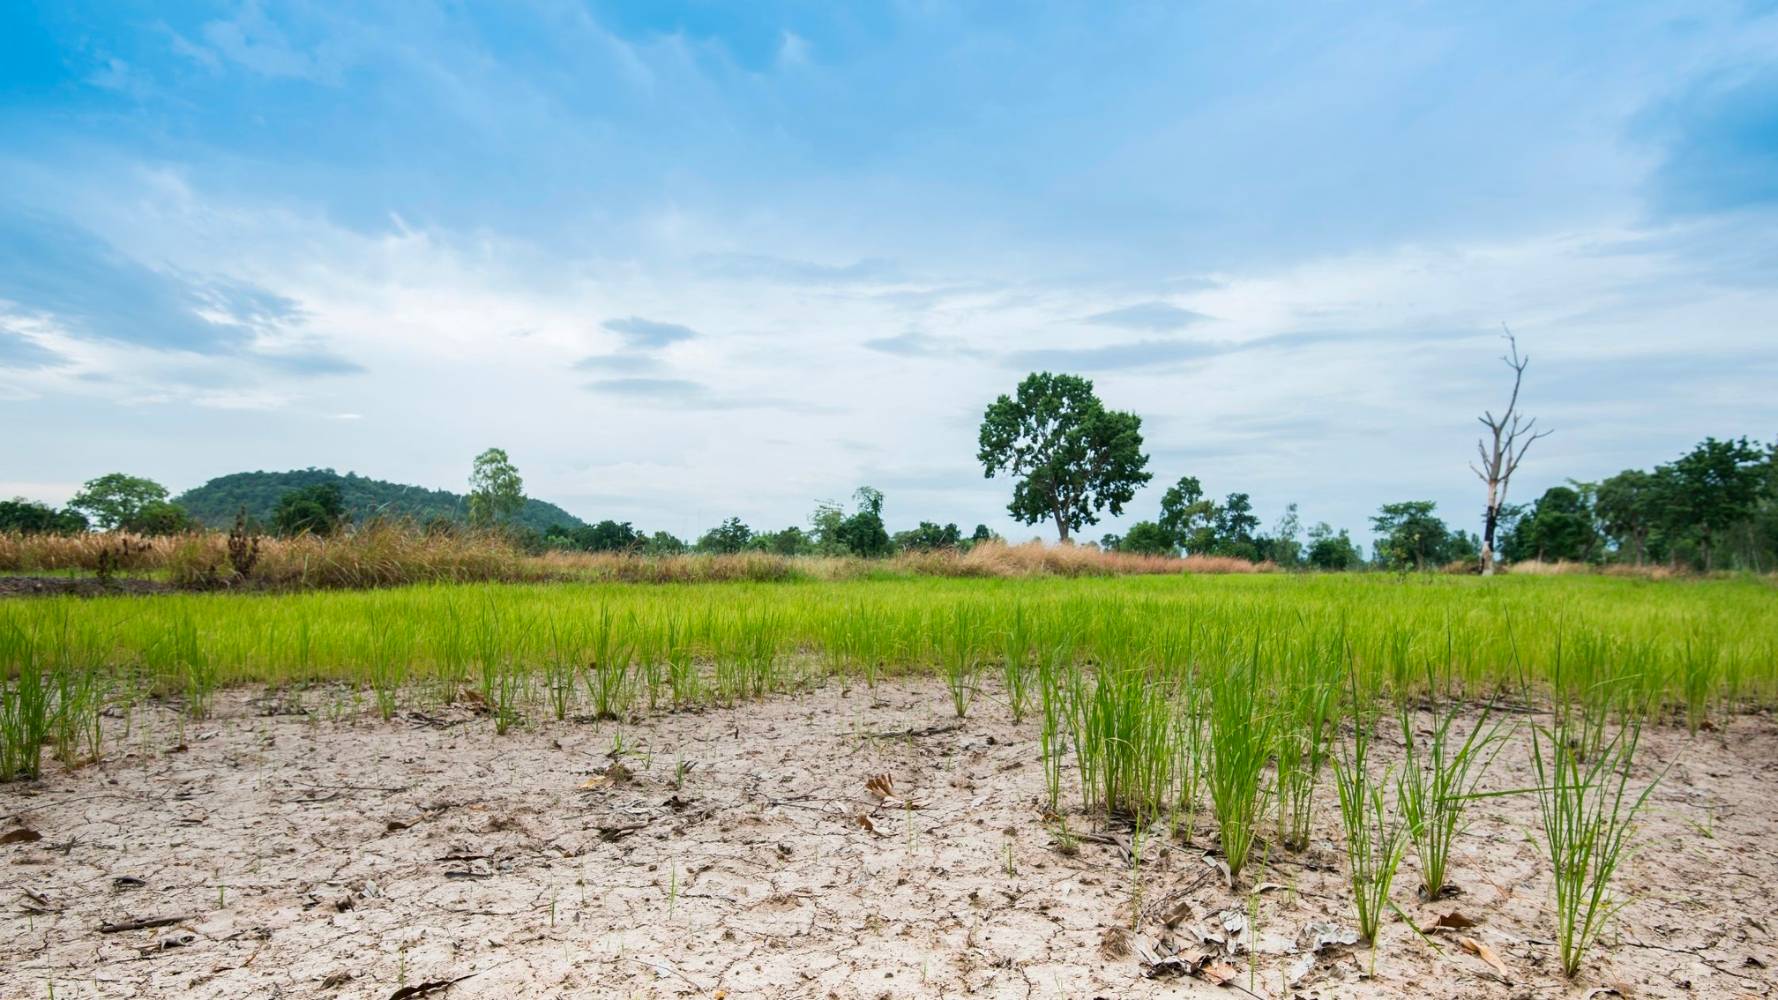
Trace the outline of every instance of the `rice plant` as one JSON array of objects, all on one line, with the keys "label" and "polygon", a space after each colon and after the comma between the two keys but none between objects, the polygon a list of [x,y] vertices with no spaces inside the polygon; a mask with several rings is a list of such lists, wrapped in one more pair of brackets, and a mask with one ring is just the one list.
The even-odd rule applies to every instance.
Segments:
[{"label": "rice plant", "polygon": [[1010,713],[1015,724],[1022,722],[1029,703],[1030,662],[1033,643],[1033,637],[1023,605],[1015,605],[1010,621],[1002,632],[1001,650],[1004,682]]},{"label": "rice plant", "polygon": [[1500,722],[1492,715],[1492,705],[1485,707],[1459,743],[1453,729],[1464,710],[1454,703],[1440,713],[1435,706],[1432,728],[1425,738],[1418,736],[1416,714],[1404,706],[1398,713],[1405,754],[1397,783],[1398,800],[1419,868],[1421,896],[1434,901],[1446,892],[1452,846],[1466,825],[1468,808],[1477,796],[1477,787],[1503,744]]},{"label": "rice plant", "polygon": [[610,605],[601,605],[582,647],[590,660],[584,676],[595,717],[602,719],[615,719],[628,710],[631,698],[630,675],[633,648],[629,637],[621,632]]},{"label": "rice plant", "polygon": [[1659,778],[1632,797],[1629,792],[1630,773],[1640,739],[1640,722],[1630,721],[1607,736],[1592,734],[1605,730],[1604,720],[1570,706],[1559,706],[1552,724],[1533,728],[1532,752],[1544,845],[1553,870],[1555,934],[1562,969],[1570,979],[1577,975],[1586,952],[1625,902],[1614,893],[1612,881],[1625,858],[1636,817],[1646,803]]},{"label": "rice plant", "polygon": [[1328,733],[1334,701],[1336,657],[1321,655],[1329,649],[1338,650],[1338,639],[1326,647],[1312,645],[1288,655],[1279,681],[1280,703],[1276,763],[1276,781],[1278,804],[1278,841],[1287,849],[1300,852],[1309,846],[1315,791],[1326,760]]},{"label": "rice plant", "polygon": [[1210,748],[1206,778],[1218,826],[1220,846],[1232,878],[1239,875],[1248,859],[1271,789],[1264,777],[1275,742],[1275,717],[1257,701],[1259,648],[1256,640],[1247,670],[1225,669],[1214,679],[1209,717]]},{"label": "rice plant", "polygon": [[1080,728],[1075,737],[1085,807],[1134,818],[1138,828],[1158,814],[1171,796],[1174,758],[1172,706],[1140,666],[1104,664],[1097,672],[1093,689],[1079,714]]},{"label": "rice plant", "polygon": [[1373,962],[1382,912],[1389,906],[1389,893],[1406,845],[1406,825],[1386,801],[1386,790],[1390,782],[1387,770],[1377,773],[1369,757],[1375,717],[1364,705],[1355,705],[1351,747],[1334,757],[1334,773],[1343,827],[1350,886],[1360,935],[1373,946]]},{"label": "rice plant", "polygon": [[0,632],[0,651],[11,668],[9,678],[0,673],[0,783],[40,776],[42,747],[51,725],[49,678],[37,648],[37,635],[9,622],[7,628]]},{"label": "rice plant", "polygon": [[951,693],[953,707],[957,718],[965,718],[977,690],[982,664],[977,620],[973,608],[959,604],[952,609],[950,615],[943,621],[939,638],[941,665],[946,684]]}]

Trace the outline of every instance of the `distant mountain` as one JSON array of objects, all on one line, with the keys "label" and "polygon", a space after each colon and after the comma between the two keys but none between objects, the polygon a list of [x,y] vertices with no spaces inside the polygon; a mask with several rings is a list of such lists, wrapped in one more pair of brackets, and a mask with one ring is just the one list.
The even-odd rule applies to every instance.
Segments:
[{"label": "distant mountain", "polygon": [[[386,517],[411,518],[422,523],[437,517],[460,521],[466,518],[467,498],[447,491],[393,483],[326,469],[311,469],[282,472],[245,472],[219,477],[177,496],[174,500],[207,526],[222,528],[231,526],[238,510],[244,505],[249,517],[269,524],[280,498],[289,491],[323,483],[334,483],[340,490],[346,506],[355,522],[379,514]],[[539,532],[558,524],[570,527],[583,526],[583,521],[552,504],[528,497],[517,521]]]}]

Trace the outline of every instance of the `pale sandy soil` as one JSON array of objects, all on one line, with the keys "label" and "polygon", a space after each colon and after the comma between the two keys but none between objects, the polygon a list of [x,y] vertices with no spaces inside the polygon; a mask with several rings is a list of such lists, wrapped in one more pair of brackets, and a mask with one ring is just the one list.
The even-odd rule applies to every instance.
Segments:
[{"label": "pale sandy soil", "polygon": [[[1463,894],[1431,906],[1415,901],[1407,868],[1393,898],[1420,925],[1457,911],[1479,925],[1423,940],[1397,917],[1385,924],[1379,954],[1343,945],[1314,949],[1319,924],[1350,925],[1329,785],[1314,845],[1301,856],[1272,850],[1232,894],[1204,853],[1215,839],[1200,830],[1197,847],[1155,836],[1145,845],[1138,901],[1122,833],[1059,854],[1038,807],[1043,785],[1034,725],[1013,726],[990,694],[960,727],[936,681],[847,689],[834,685],[802,696],[622,725],[629,780],[611,780],[614,722],[544,723],[496,738],[488,721],[460,712],[385,722],[284,714],[261,692],[222,696],[215,719],[179,728],[170,708],[145,708],[109,759],[72,773],[53,767],[40,784],[0,786],[0,833],[34,831],[0,847],[0,998],[137,996],[398,998],[427,983],[455,980],[448,997],[1125,997],[1184,996],[1416,997],[1767,996],[1774,989],[1778,732],[1769,718],[1746,718],[1694,740],[1666,729],[1646,736],[1647,763],[1670,763],[1623,881],[1635,897],[1573,985],[1557,975],[1532,798],[1487,799],[1453,863]],[[1193,977],[1146,977],[1137,955],[1170,939],[1238,972],[1220,989]],[[1531,784],[1521,740],[1500,758],[1490,786]],[[101,924],[177,916],[166,926],[101,934]],[[891,775],[893,798],[884,806],[865,787],[872,775]],[[1491,948],[1502,972],[1459,947],[1460,935]]]}]

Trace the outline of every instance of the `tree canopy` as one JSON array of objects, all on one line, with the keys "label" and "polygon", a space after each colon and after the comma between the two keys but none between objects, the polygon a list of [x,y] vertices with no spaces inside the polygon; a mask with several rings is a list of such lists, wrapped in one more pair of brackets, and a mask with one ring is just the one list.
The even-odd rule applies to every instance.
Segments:
[{"label": "tree canopy", "polygon": [[489,448],[475,458],[469,482],[470,488],[468,507],[470,523],[480,527],[489,527],[511,521],[524,505],[523,480],[505,450],[500,448]]},{"label": "tree canopy", "polygon": [[150,508],[155,504],[167,504],[168,492],[165,487],[150,479],[119,473],[110,473],[88,481],[67,506],[87,515],[96,526],[103,530],[139,530],[145,512],[157,525],[167,523],[172,517],[164,508]]},{"label": "tree canopy", "polygon": [[1025,525],[1051,519],[1063,541],[1086,525],[1097,523],[1101,510],[1119,516],[1138,488],[1153,478],[1145,469],[1148,459],[1142,451],[1141,418],[1132,413],[1107,410],[1094,393],[1092,382],[1079,376],[1044,372],[1028,375],[1012,396],[1003,395],[987,407],[980,430],[978,457],[988,478],[1003,473],[1017,478],[1008,512]]}]

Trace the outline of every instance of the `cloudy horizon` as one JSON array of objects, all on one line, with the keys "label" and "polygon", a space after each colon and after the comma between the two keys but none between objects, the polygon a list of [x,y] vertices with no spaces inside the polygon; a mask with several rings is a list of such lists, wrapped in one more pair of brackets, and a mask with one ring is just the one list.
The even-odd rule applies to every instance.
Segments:
[{"label": "cloudy horizon", "polygon": [[507,448],[533,495],[577,514],[693,537],[729,515],[775,530],[865,483],[884,491],[891,531],[925,520],[987,525],[1014,539],[1053,534],[1008,517],[1009,481],[983,479],[974,442],[983,407],[1033,369],[1087,375],[1108,406],[1141,414],[1153,481],[1121,519],[1105,518],[1088,539],[1152,516],[1167,484],[1193,474],[1211,495],[1248,492],[1268,529],[1287,503],[1364,538],[1379,503],[1432,498],[1453,527],[1478,528],[1482,489],[1468,468],[1481,411],[1504,405],[1503,325],[1531,356],[1522,406],[1556,432],[1530,452],[1511,498],[1669,460],[1704,436],[1778,437],[1778,71],[1778,9],[1754,3],[1616,5],[1590,9],[1329,6],[1283,12],[1066,5],[1007,19],[912,2],[871,6],[546,3],[476,8],[219,2],[77,10],[23,3],[0,16],[0,493],[62,503],[92,476],[126,470],[183,490],[229,472],[319,467],[461,492],[477,451]]}]

